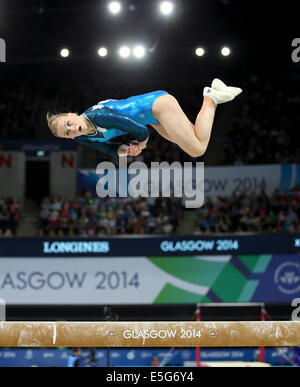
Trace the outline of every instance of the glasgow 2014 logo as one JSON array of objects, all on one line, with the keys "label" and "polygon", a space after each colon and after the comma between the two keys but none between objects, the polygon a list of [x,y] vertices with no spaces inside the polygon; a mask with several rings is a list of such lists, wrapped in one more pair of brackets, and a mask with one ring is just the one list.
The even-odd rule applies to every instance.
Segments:
[{"label": "glasgow 2014 logo", "polygon": [[277,286],[279,291],[285,294],[291,295],[295,295],[296,293],[300,292],[300,264],[293,262],[286,262],[279,266],[275,273],[275,283]]}]

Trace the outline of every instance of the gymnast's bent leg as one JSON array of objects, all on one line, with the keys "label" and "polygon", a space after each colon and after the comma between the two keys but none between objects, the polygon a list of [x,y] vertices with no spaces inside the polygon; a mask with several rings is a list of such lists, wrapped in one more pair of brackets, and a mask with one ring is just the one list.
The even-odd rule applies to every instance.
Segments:
[{"label": "gymnast's bent leg", "polygon": [[204,100],[203,105],[199,113],[195,124],[192,124],[181,108],[177,100],[171,95],[164,95],[158,98],[153,105],[153,116],[159,121],[160,125],[152,124],[153,127],[164,137],[175,143],[192,157],[200,157],[204,155],[207,149],[210,139],[215,116],[216,108],[219,103],[225,103],[231,101],[243,91],[241,89],[228,87],[219,80],[213,82],[214,88],[204,88]]},{"label": "gymnast's bent leg", "polygon": [[197,118],[195,126],[192,124],[184,113],[176,99],[170,95],[166,95],[159,98],[155,103],[153,109],[154,116],[161,124],[152,124],[153,127],[165,138],[175,143],[184,151],[192,157],[202,157],[205,153],[210,139],[216,108],[214,101],[207,98],[205,98],[202,108]]}]

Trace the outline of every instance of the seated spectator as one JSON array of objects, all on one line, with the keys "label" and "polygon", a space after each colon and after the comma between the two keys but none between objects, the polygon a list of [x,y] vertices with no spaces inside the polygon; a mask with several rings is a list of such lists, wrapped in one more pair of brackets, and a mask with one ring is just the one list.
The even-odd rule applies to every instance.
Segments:
[{"label": "seated spectator", "polygon": [[4,238],[12,238],[13,236],[12,230],[10,229],[6,229],[5,233],[4,234]]}]

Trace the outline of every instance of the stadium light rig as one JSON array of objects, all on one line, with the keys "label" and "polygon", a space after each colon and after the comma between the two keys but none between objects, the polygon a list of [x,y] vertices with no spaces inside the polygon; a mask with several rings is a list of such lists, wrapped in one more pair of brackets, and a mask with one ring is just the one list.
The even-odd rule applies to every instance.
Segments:
[{"label": "stadium light rig", "polygon": [[122,8],[121,3],[117,1],[112,1],[108,4],[108,8],[111,13],[115,15],[119,14],[121,12]]},{"label": "stadium light rig", "polygon": [[133,51],[134,56],[139,59],[143,58],[145,55],[146,51],[144,46],[138,45],[140,46],[136,46]]},{"label": "stadium light rig", "polygon": [[174,4],[170,1],[162,1],[159,6],[160,11],[162,15],[166,16],[170,16],[173,13],[174,9]]},{"label": "stadium light rig", "polygon": [[61,49],[60,53],[61,57],[65,58],[69,57],[70,53],[69,49],[65,48],[63,49]]},{"label": "stadium light rig", "polygon": [[196,49],[195,52],[198,57],[203,57],[205,54],[205,49],[199,47],[199,48]]},{"label": "stadium light rig", "polygon": [[124,46],[119,49],[119,54],[121,58],[126,59],[130,56],[131,52],[130,48],[126,46]]},{"label": "stadium light rig", "polygon": [[101,57],[106,57],[108,55],[108,51],[107,48],[103,47],[102,47],[98,49],[98,55]]},{"label": "stadium light rig", "polygon": [[225,57],[227,57],[231,55],[231,49],[227,47],[223,47],[221,51],[221,54]]}]

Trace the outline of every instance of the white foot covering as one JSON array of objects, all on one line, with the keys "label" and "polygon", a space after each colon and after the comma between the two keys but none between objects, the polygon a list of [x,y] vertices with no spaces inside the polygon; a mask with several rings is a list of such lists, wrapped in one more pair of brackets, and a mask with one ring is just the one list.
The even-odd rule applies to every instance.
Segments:
[{"label": "white foot covering", "polygon": [[225,83],[218,79],[214,79],[214,80],[211,87],[217,90],[223,90],[228,89],[229,93],[230,92],[236,97],[242,93],[244,91],[240,88],[228,86]]},{"label": "white foot covering", "polygon": [[215,79],[212,83],[212,87],[206,87],[203,94],[205,98],[206,97],[212,98],[216,104],[217,105],[229,102],[233,100],[239,95],[241,94],[243,90],[239,88],[233,87],[229,87],[219,79]]}]

